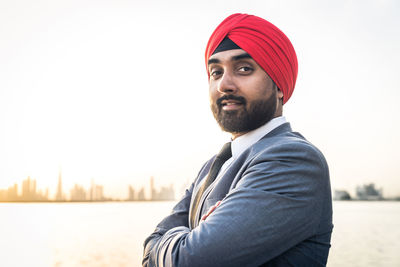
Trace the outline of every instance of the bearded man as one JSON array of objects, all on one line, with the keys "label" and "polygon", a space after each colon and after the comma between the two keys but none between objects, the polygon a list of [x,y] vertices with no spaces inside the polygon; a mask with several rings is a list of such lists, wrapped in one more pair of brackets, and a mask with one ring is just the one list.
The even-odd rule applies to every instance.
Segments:
[{"label": "bearded man", "polygon": [[322,153],[299,133],[293,132],[290,125],[282,115],[283,106],[289,99],[294,89],[297,76],[297,58],[291,42],[276,26],[259,17],[245,14],[233,14],[227,18],[215,29],[207,45],[205,57],[209,83],[210,105],[215,118],[222,129],[232,134],[231,142],[226,143],[220,152],[205,163],[191,186],[169,215],[160,222],[153,233],[145,240],[143,266],[326,266],[332,230],[332,205],[328,166]]}]

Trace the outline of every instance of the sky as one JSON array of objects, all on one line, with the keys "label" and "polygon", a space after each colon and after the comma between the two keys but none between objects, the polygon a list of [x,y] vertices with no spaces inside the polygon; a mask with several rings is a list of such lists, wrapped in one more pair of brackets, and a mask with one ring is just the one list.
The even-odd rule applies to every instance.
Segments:
[{"label": "sky", "polygon": [[0,188],[7,188],[29,176],[36,180],[38,189],[48,188],[53,196],[56,192],[58,173],[61,168],[65,193],[76,183],[88,188],[92,180],[97,184],[103,184],[106,196],[126,198],[128,184],[136,187],[149,186],[149,177],[154,176],[156,186],[166,186],[173,183],[177,191],[194,179],[202,165],[229,139],[229,134],[222,132],[214,120],[209,108],[207,76],[204,63],[204,50],[209,37],[217,25],[228,15],[239,12],[261,16],[277,26],[290,38],[298,56],[299,70],[296,88],[290,100],[284,106],[284,114],[294,130],[301,133],[324,153],[330,168],[332,188],[348,190],[354,197],[356,185],[375,183],[387,197],[400,195],[400,167],[398,156],[400,149],[399,65],[400,59],[400,3],[394,0],[356,1],[301,1],[291,0],[269,1],[219,1],[93,0],[2,0],[0,4]]}]

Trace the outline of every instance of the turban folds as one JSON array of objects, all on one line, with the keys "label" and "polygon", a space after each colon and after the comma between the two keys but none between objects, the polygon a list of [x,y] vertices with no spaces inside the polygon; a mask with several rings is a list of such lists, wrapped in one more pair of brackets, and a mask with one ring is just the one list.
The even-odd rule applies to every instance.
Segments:
[{"label": "turban folds", "polygon": [[283,103],[286,103],[292,94],[296,81],[298,69],[297,59],[295,51],[290,41],[282,31],[269,22],[259,17],[251,15],[237,13],[229,16],[223,21],[219,25],[212,34],[207,45],[205,55],[206,67],[209,58],[226,36],[250,55],[257,63],[269,76],[283,93]]}]

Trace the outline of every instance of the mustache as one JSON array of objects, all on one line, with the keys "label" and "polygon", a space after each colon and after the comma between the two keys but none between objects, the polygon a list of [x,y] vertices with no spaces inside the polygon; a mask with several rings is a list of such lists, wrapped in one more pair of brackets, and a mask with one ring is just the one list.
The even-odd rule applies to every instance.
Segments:
[{"label": "mustache", "polygon": [[222,101],[227,100],[233,100],[237,101],[242,104],[245,105],[246,103],[246,99],[244,97],[232,95],[225,95],[221,97],[216,101],[217,106],[220,107],[222,106]]}]

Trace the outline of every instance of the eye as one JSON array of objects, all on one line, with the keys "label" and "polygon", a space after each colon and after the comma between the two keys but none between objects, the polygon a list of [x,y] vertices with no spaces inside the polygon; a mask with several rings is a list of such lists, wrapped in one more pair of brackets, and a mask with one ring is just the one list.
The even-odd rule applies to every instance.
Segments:
[{"label": "eye", "polygon": [[249,73],[254,70],[252,69],[254,68],[252,68],[248,66],[242,66],[238,68],[238,72],[245,74]]},{"label": "eye", "polygon": [[211,69],[210,72],[210,78],[215,79],[217,79],[221,74],[222,76],[222,71],[219,69]]}]

